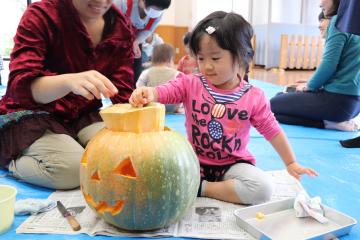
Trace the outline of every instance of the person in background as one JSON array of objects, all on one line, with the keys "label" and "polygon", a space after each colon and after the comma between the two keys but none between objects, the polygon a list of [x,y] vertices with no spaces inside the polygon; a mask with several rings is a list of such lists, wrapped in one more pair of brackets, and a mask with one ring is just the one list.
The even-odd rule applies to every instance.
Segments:
[{"label": "person in background", "polygon": [[186,74],[198,73],[198,67],[196,59],[191,56],[189,45],[190,35],[191,37],[191,32],[188,32],[184,35],[183,42],[185,49],[186,55],[185,55],[179,60],[177,70]]},{"label": "person in background", "polygon": [[151,63],[151,60],[154,47],[156,46],[164,43],[163,39],[156,33],[152,33],[145,41],[143,45],[142,46],[142,54],[141,56],[142,60],[142,64],[143,68],[147,68],[150,67]]},{"label": "person in background", "polygon": [[323,11],[321,11],[318,17],[319,22],[319,26],[320,34],[323,39],[326,39],[327,34],[327,30],[330,20],[330,18],[326,17],[325,16]]},{"label": "person in background", "polygon": [[166,104],[184,103],[187,136],[200,162],[200,170],[201,182],[198,192],[198,196],[208,197],[235,203],[248,204],[258,204],[269,200],[272,194],[272,184],[265,172],[255,166],[255,157],[247,150],[247,145],[250,139],[250,128],[254,127],[270,142],[281,158],[290,175],[298,179],[304,174],[316,176],[316,172],[312,169],[303,167],[298,163],[286,137],[270,110],[269,103],[263,91],[244,80],[249,64],[253,57],[254,52],[252,48],[251,41],[253,30],[251,26],[244,18],[237,14],[218,11],[212,13],[199,22],[193,31],[190,38],[190,48],[198,62],[200,74],[187,74],[180,73],[177,78],[154,88],[150,87],[139,87],[132,94],[129,101],[134,107],[140,107],[154,101]]},{"label": "person in background", "polygon": [[[153,55],[151,67],[143,71],[140,76],[136,84],[137,88],[142,86],[155,87],[175,78],[179,73],[174,67],[174,59],[175,53],[174,49],[171,45],[164,43],[166,44],[161,44],[154,47],[153,51]],[[166,104],[166,112],[171,113],[178,112],[179,110],[180,104]]]},{"label": "person in background", "polygon": [[133,55],[132,46],[135,39],[131,23],[116,7],[112,6],[112,0],[46,0],[32,3],[25,11],[20,21],[14,40],[14,47],[10,57],[10,73],[6,94],[0,101],[0,167],[7,169],[11,175],[25,182],[53,189],[70,189],[79,187],[79,175],[80,161],[87,143],[104,125],[98,112],[102,105],[102,95],[115,103],[126,103],[133,89]]},{"label": "person in background", "polygon": [[2,79],[1,72],[4,68],[3,59],[1,53],[0,55],[0,85],[2,85]]},{"label": "person in background", "polygon": [[141,48],[147,37],[148,37],[153,33],[160,21],[164,12],[164,10],[169,8],[172,0],[114,0],[115,5],[120,8],[120,9],[125,15],[129,17],[135,29],[136,33],[136,40],[134,43],[133,48],[135,56],[134,67],[134,84],[142,71]]},{"label": "person in background", "polygon": [[320,0],[320,8],[321,8],[323,12],[325,17],[330,18],[333,16],[337,15],[338,7],[339,9],[340,0]]},{"label": "person in background", "polygon": [[[336,24],[336,26],[340,31],[360,35],[360,1],[346,0],[341,0],[340,5],[338,10],[338,14]],[[352,139],[343,140],[341,141],[340,142],[343,147],[350,148],[360,148],[360,136],[357,137]],[[358,75],[360,75],[360,71],[359,69]]]},{"label": "person in background", "polygon": [[[287,124],[321,128],[334,129],[345,131],[357,131],[360,127],[360,76],[359,72],[360,66],[360,36],[341,32],[336,29],[335,24],[337,17],[335,14],[331,19],[328,29],[324,52],[320,64],[311,78],[307,83],[297,85],[297,92],[285,93],[280,93],[271,99],[271,108],[279,122]],[[338,1],[334,1],[334,5],[330,5],[328,0],[322,5],[325,16],[330,17],[330,13],[334,13],[338,10],[334,7]]]}]

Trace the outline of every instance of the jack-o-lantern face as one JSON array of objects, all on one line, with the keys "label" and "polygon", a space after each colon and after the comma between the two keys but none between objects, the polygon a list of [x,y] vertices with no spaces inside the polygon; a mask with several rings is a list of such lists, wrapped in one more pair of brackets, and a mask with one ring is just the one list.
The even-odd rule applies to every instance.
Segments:
[{"label": "jack-o-lantern face", "polygon": [[170,131],[149,132],[141,133],[111,131],[105,127],[89,143],[81,160],[80,175],[81,188],[86,201],[90,207],[108,222],[123,229],[132,230],[148,230],[162,228],[178,220],[192,204],[195,199],[200,180],[198,160],[191,146],[185,138],[176,132]]}]

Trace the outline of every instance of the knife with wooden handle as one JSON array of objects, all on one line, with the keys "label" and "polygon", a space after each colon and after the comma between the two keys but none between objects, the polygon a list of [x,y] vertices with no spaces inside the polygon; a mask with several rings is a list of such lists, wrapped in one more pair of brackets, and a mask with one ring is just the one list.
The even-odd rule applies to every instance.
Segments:
[{"label": "knife with wooden handle", "polygon": [[61,213],[64,218],[66,218],[69,224],[72,228],[75,231],[79,231],[81,228],[80,224],[78,222],[75,218],[75,217],[71,215],[71,214],[60,201],[57,201],[57,207],[60,213]]}]

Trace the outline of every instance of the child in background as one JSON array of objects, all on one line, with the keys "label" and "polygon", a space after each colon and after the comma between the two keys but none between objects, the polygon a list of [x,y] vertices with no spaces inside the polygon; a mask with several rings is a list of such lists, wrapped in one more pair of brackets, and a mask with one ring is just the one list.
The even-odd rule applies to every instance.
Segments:
[{"label": "child in background", "polygon": [[286,137],[270,109],[269,102],[261,89],[251,85],[244,80],[248,66],[253,57],[254,52],[251,45],[253,30],[251,26],[244,18],[237,14],[218,11],[209,15],[195,27],[190,38],[190,48],[197,60],[201,74],[192,75],[179,74],[177,78],[155,88],[147,87],[140,87],[133,92],[129,100],[133,106],[140,107],[156,100],[162,103],[184,103],[187,135],[200,162],[201,180],[198,195],[235,203],[250,204],[258,204],[269,200],[272,194],[272,185],[270,180],[264,172],[255,166],[255,159],[246,147],[250,138],[250,129],[253,125],[272,145],[283,161],[290,175],[298,179],[304,174],[316,176],[316,172],[309,168],[305,168],[298,164]]},{"label": "child in background", "polygon": [[[152,58],[152,62],[151,67],[143,71],[140,76],[136,84],[136,87],[146,86],[150,87],[154,87],[167,82],[168,81],[175,78],[179,72],[174,68],[174,56],[175,52],[173,47],[168,44],[160,44],[153,48]],[[178,108],[179,108],[179,104],[166,104],[166,112],[177,112]]]},{"label": "child in background", "polygon": [[156,46],[164,43],[163,39],[156,33],[152,33],[149,37],[147,37],[145,41],[142,45],[142,52],[141,56],[142,60],[142,66],[144,69],[150,67],[151,65],[151,60],[154,47]]},{"label": "child in background", "polygon": [[186,33],[183,39],[184,47],[185,45],[185,50],[187,54],[182,57],[179,61],[177,70],[186,74],[197,73],[198,71],[198,67],[196,59],[195,59],[190,55],[189,42],[189,41],[191,34],[189,31],[188,33]]}]

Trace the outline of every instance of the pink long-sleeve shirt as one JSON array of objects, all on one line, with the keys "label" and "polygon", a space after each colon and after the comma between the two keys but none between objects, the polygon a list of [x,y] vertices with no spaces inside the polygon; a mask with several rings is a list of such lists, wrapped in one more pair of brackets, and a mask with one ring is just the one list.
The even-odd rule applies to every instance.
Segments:
[{"label": "pink long-sleeve shirt", "polygon": [[163,85],[156,87],[158,101],[164,104],[175,103],[184,103],[186,120],[185,125],[188,138],[201,164],[210,165],[227,165],[236,163],[238,161],[247,161],[255,165],[255,157],[248,151],[247,146],[250,136],[250,129],[252,125],[269,141],[278,134],[281,130],[279,125],[270,109],[269,102],[261,89],[255,87],[244,81],[243,80],[237,88],[230,90],[224,90],[218,89],[200,75],[191,75],[179,74],[177,78]]}]

